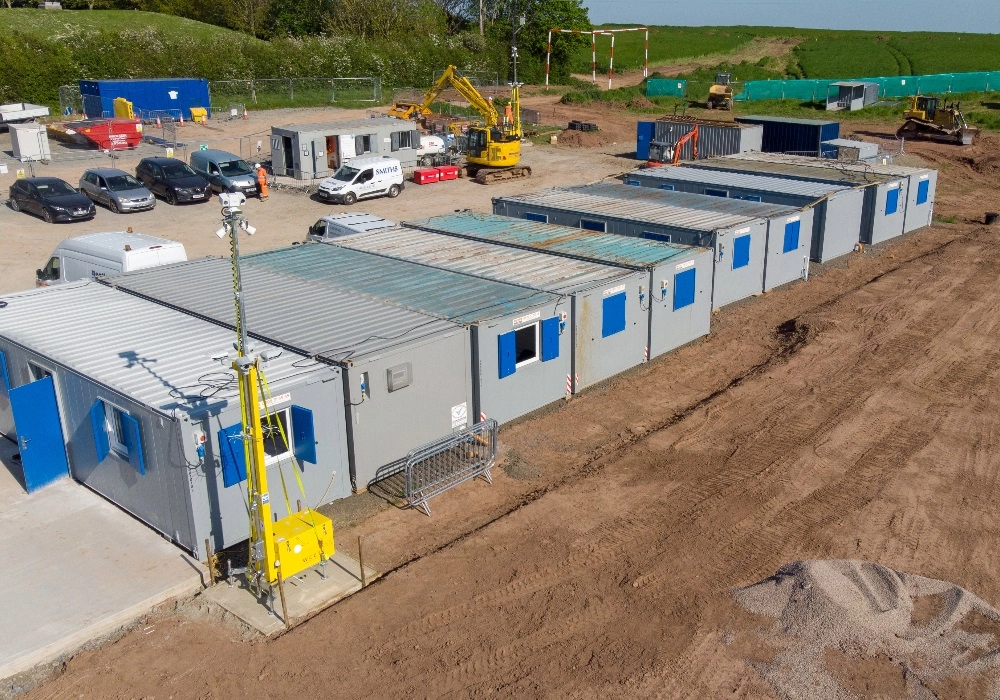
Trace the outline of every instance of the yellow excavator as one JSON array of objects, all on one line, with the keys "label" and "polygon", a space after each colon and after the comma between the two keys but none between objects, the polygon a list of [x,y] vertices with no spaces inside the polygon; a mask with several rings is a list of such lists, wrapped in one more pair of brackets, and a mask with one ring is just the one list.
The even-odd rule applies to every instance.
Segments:
[{"label": "yellow excavator", "polygon": [[455,66],[450,65],[433,86],[426,91],[422,102],[397,102],[388,110],[387,115],[403,119],[411,119],[432,114],[430,106],[446,88],[454,88],[481,116],[483,122],[471,125],[467,132],[466,168],[469,176],[482,185],[505,180],[526,178],[531,176],[531,167],[520,165],[520,143],[522,134],[518,83],[511,83],[511,97],[502,117],[493,104],[492,99],[484,98],[474,86]]},{"label": "yellow excavator", "polygon": [[948,103],[939,107],[939,97],[922,95],[910,97],[910,108],[904,112],[905,122],[897,131],[897,137],[910,139],[925,137],[965,145],[972,145],[980,130],[969,126],[962,112],[960,103]]}]

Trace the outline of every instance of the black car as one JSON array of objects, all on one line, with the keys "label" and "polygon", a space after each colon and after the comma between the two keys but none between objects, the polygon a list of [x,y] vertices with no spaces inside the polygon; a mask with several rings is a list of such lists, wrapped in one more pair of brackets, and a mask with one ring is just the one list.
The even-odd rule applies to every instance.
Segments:
[{"label": "black car", "polygon": [[136,167],[136,176],[152,193],[162,196],[171,206],[180,202],[191,202],[206,201],[211,198],[211,184],[182,161],[176,158],[143,158]]},{"label": "black car", "polygon": [[14,211],[22,211],[39,215],[47,222],[53,222],[91,220],[96,214],[96,208],[89,198],[81,194],[68,183],[58,178],[44,177],[19,178],[10,186],[9,205]]}]

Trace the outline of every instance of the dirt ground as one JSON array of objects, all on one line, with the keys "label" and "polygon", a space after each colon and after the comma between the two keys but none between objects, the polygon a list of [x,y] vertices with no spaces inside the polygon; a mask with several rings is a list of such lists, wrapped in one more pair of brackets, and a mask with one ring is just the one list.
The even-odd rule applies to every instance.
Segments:
[{"label": "dirt ground", "polygon": [[[784,695],[768,678],[788,630],[736,603],[732,591],[768,578],[789,561],[861,560],[922,577],[952,582],[994,606],[1000,603],[1000,585],[994,553],[1000,526],[995,517],[1000,463],[999,232],[980,223],[985,209],[997,209],[995,136],[969,147],[908,143],[910,155],[941,169],[935,213],[956,223],[938,224],[825,266],[816,266],[809,282],[788,286],[717,313],[710,336],[501,432],[503,468],[494,471],[494,483],[470,482],[434,499],[432,517],[392,507],[338,533],[338,546],[352,554],[362,536],[366,560],[387,574],[376,583],[272,641],[250,641],[216,618],[179,611],[98,650],[78,654],[59,677],[29,693],[29,698],[240,697],[614,697],[717,698],[831,697],[819,686]],[[634,115],[552,107],[553,118],[587,118],[602,125],[617,143],[594,147],[525,149],[541,177],[506,187],[522,189],[590,180],[631,167],[619,154],[634,149]],[[910,698],[907,661],[846,646],[817,653],[848,697]],[[251,209],[261,248],[295,238],[326,206],[282,194]],[[493,190],[459,182],[454,200],[409,187],[398,202],[365,206],[397,219],[467,206],[486,211]],[[0,223],[17,244],[1,265],[23,287],[27,278],[11,258],[35,265],[62,234],[4,211]],[[1000,675],[993,666],[968,663],[920,697],[963,698],[996,697]],[[213,211],[160,207],[145,221],[178,227],[192,253],[213,252]],[[994,650],[1000,645],[1000,626],[980,624],[976,629]],[[878,134],[884,126],[857,124],[854,129]],[[281,215],[270,228],[256,212]]]}]

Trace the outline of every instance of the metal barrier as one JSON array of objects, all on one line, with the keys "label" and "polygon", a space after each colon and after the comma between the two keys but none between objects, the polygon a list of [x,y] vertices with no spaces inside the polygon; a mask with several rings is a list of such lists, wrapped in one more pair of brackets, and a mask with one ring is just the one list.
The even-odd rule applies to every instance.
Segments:
[{"label": "metal barrier", "polygon": [[84,113],[83,103],[79,85],[58,86],[59,109],[61,117],[79,115]]},{"label": "metal barrier", "polygon": [[490,472],[496,461],[498,423],[490,419],[410,451],[405,462],[405,497],[409,506],[422,509],[430,517],[429,499],[467,480],[482,476],[491,484],[492,480]]},{"label": "metal barrier", "polygon": [[211,102],[218,104],[246,104],[272,106],[287,105],[314,106],[342,102],[377,102],[381,101],[381,83],[379,77],[331,78],[316,77],[306,78],[228,80],[209,80]]}]

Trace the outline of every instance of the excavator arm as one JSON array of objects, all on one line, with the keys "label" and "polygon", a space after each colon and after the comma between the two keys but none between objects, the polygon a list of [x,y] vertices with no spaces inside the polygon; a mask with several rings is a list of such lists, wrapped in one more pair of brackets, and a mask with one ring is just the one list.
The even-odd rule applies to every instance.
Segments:
[{"label": "excavator arm", "polygon": [[450,87],[455,89],[475,109],[481,114],[486,128],[494,128],[500,121],[500,116],[490,101],[484,98],[468,79],[464,77],[454,65],[449,65],[436,82],[423,94],[423,100],[420,104],[402,102],[394,104],[388,115],[410,120],[416,114],[431,114],[430,107],[443,91]]}]

